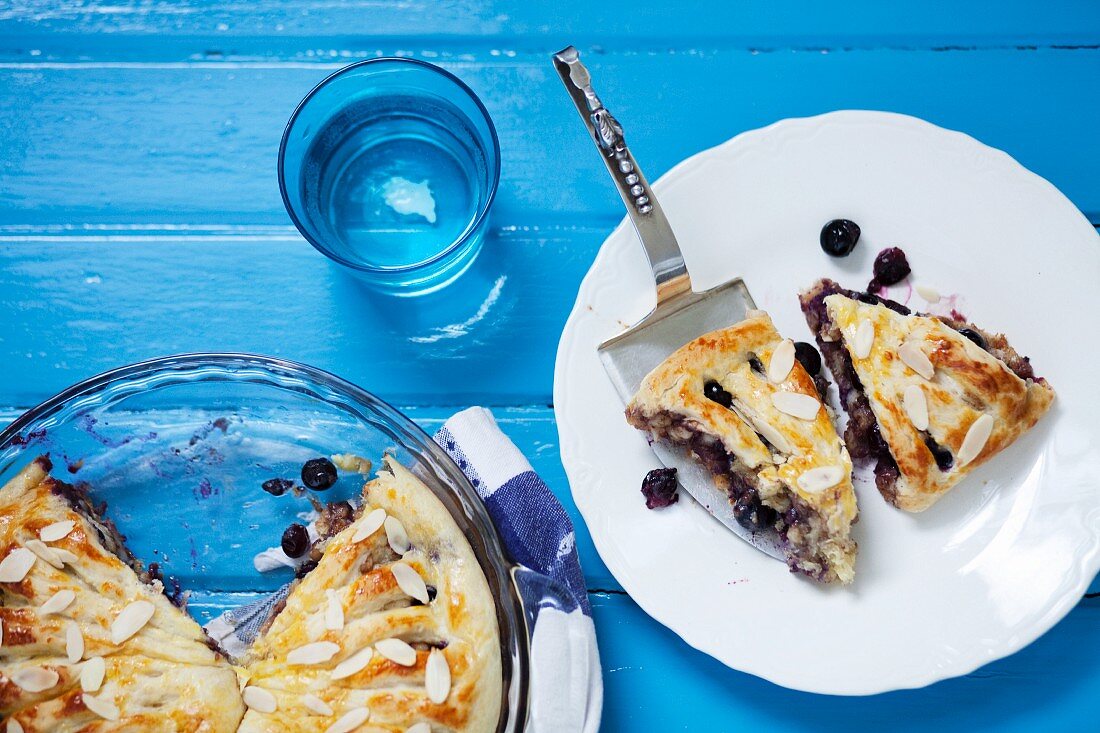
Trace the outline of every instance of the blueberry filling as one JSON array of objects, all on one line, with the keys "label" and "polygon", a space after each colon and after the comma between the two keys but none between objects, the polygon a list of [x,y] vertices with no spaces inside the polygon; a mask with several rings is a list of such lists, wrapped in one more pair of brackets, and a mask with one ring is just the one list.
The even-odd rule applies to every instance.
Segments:
[{"label": "blueberry filling", "polygon": [[718,381],[710,380],[704,383],[704,396],[728,409],[732,403],[732,394],[722,388]]},{"label": "blueberry filling", "polygon": [[926,446],[932,454],[939,469],[944,472],[951,468],[953,464],[953,456],[949,450],[940,444],[930,435],[926,433],[924,435],[924,442]]},{"label": "blueberry filling", "polygon": [[759,358],[754,355],[749,358],[748,362],[752,371],[760,375],[764,375],[765,373],[764,367],[762,363]]},{"label": "blueberry filling", "polygon": [[815,376],[820,373],[822,364],[820,354],[814,346],[806,342],[796,342],[794,345],[796,358],[810,376]]},{"label": "blueberry filling", "polygon": [[678,501],[676,473],[676,468],[660,468],[649,471],[642,482],[641,491],[645,497],[647,509],[653,509],[666,507]]},{"label": "blueberry filling", "polygon": [[987,345],[985,339],[976,330],[964,327],[956,330],[961,334],[983,349],[986,349]]},{"label": "blueberry filling", "polygon": [[[428,602],[431,603],[436,597],[438,592],[436,587],[432,585],[426,585],[426,588],[428,596]],[[411,599],[410,606],[419,606],[426,605],[416,599]],[[447,642],[442,642],[443,645],[437,648],[445,648]]]},{"label": "blueberry filling", "polygon": [[728,492],[732,502],[734,515],[738,522],[747,529],[757,531],[773,528],[780,519],[778,512],[762,503],[756,489],[741,482],[735,481]]}]

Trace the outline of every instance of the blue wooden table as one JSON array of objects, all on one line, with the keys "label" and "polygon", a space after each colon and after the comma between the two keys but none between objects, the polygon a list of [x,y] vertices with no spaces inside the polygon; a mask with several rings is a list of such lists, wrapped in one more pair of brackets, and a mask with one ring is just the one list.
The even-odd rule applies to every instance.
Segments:
[{"label": "blue wooden table", "polygon": [[[75,381],[120,364],[177,351],[236,350],[280,355],[331,370],[398,404],[429,430],[458,408],[475,403],[493,406],[504,427],[574,515],[599,632],[606,684],[604,730],[911,730],[1100,730],[1100,585],[1048,635],[1015,656],[932,688],[856,699],[794,693],[726,668],[684,644],[638,609],[602,564],[572,504],[560,460],[550,394],[554,349],[580,280],[622,210],[549,63],[549,53],[571,42],[581,48],[652,179],[691,153],[777,119],[843,108],[883,109],[913,114],[1002,148],[1062,189],[1094,224],[1100,225],[1100,6],[1093,1],[1034,4],[934,2],[913,9],[867,0],[835,6],[806,0],[646,4],[611,0],[571,8],[559,0],[352,0],[189,0],[7,0],[0,10],[0,422]],[[490,236],[476,267],[443,299],[400,302],[367,294],[300,239],[283,210],[275,177],[275,155],[283,124],[299,99],[321,78],[347,62],[382,55],[410,56],[440,63],[463,78],[484,99],[500,132],[504,168]]]}]

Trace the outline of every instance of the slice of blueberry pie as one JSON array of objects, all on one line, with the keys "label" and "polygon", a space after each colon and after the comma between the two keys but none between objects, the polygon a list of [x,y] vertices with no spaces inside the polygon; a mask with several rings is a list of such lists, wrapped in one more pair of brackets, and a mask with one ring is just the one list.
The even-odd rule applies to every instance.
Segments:
[{"label": "slice of blueberry pie", "polygon": [[997,454],[1034,425],[1049,408],[1056,394],[1046,381],[1036,376],[1028,359],[1019,355],[1002,335],[987,332],[964,320],[913,313],[901,304],[871,294],[847,290],[824,278],[800,296],[802,308],[840,391],[841,403],[850,416],[844,439],[855,460],[875,463],[876,486],[887,500],[906,511],[922,511],[934,503],[976,466]]},{"label": "slice of blueberry pie", "polygon": [[849,583],[853,580],[856,545],[849,531],[858,514],[851,479],[851,462],[819,397],[818,386],[797,358],[795,345],[778,334],[766,312],[754,311],[741,323],[700,337],[676,351],[647,376],[625,411],[629,423],[653,439],[681,448],[708,469],[718,487],[727,492],[739,521],[746,527],[779,531],[791,570],[825,582]]},{"label": "slice of blueberry pie", "polygon": [[448,510],[427,486],[392,457],[385,457],[382,471],[364,487],[361,507],[335,530],[319,528],[321,555],[315,566],[292,584],[284,602],[275,606],[260,635],[243,661],[248,677],[242,696],[248,708],[238,733],[292,733],[423,730],[478,733],[497,729],[502,695],[501,647],[493,596],[473,550]]}]

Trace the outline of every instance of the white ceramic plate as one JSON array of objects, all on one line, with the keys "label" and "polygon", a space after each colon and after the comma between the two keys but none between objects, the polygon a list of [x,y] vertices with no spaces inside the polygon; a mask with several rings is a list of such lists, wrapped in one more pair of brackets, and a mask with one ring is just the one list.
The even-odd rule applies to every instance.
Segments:
[{"label": "white ceramic plate", "polygon": [[[563,459],[576,501],[605,563],[641,607],[692,645],[732,667],[792,688],[821,693],[866,694],[920,686],[969,672],[1032,642],[1073,608],[1100,567],[1100,392],[1096,386],[1100,349],[1093,320],[1100,272],[1100,237],[1062,193],[1003,154],[964,135],[896,114],[850,111],[782,122],[738,137],[680,163],[654,186],[679,238],[697,291],[741,275],[782,333],[797,340],[812,340],[798,307],[796,293],[822,275],[861,290],[868,283],[873,256],[885,246],[902,246],[914,272],[891,296],[925,311],[946,312],[954,307],[988,330],[1002,330],[1059,392],[1055,406],[1039,425],[922,514],[909,515],[885,504],[864,472],[855,477],[861,516],[853,531],[860,546],[856,581],[850,588],[825,588],[790,574],[783,565],[759,553],[727,531],[686,495],[668,510],[648,511],[639,492],[641,478],[658,464],[642,435],[625,424],[621,405],[596,356],[596,345],[649,313],[656,299],[647,261],[625,221],[610,235],[580,289],[557,355],[554,396]],[[838,216],[855,220],[864,232],[855,252],[846,259],[829,259],[817,244],[821,225]],[[928,307],[910,286],[931,285],[945,298]]]}]

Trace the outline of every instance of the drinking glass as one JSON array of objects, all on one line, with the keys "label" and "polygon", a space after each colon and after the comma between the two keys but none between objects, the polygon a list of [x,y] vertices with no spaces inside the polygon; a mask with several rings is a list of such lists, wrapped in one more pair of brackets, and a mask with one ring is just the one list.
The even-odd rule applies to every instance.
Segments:
[{"label": "drinking glass", "polygon": [[379,58],[350,65],[325,78],[300,103],[285,128],[279,154],[279,182],[285,205],[298,230],[320,252],[352,270],[371,285],[396,294],[412,295],[431,292],[454,280],[475,260],[487,226],[487,217],[499,180],[499,144],[493,123],[483,104],[461,80],[435,65],[411,59]]}]

